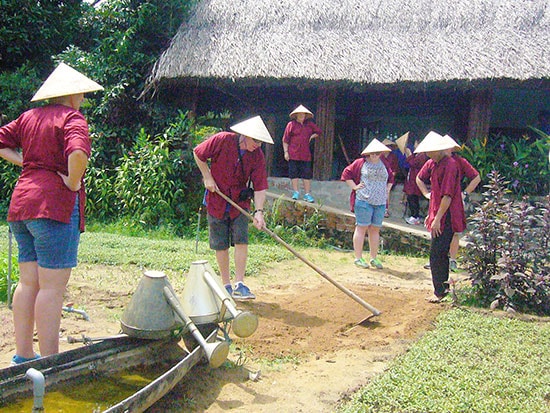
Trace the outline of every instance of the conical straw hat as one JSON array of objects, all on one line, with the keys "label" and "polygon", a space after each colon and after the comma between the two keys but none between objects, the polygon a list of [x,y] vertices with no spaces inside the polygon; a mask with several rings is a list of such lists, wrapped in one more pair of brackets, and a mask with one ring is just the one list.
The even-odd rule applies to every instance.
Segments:
[{"label": "conical straw hat", "polygon": [[387,145],[385,146],[395,145],[397,144],[393,141],[387,138],[385,138],[382,142],[382,144]]},{"label": "conical straw hat", "polygon": [[256,140],[272,144],[274,143],[272,138],[267,128],[259,115],[254,117],[246,120],[236,124],[230,127],[231,130],[242,135],[247,136]]},{"label": "conical straw hat", "polygon": [[59,65],[50,75],[35,94],[31,100],[31,102],[57,97],[103,90],[102,86],[82,74],[64,63],[60,63]]},{"label": "conical straw hat", "polygon": [[453,150],[460,150],[463,148],[449,135],[447,134],[442,137],[450,142],[448,143],[452,145],[453,145]]},{"label": "conical straw hat", "polygon": [[403,154],[405,153],[405,149],[407,145],[409,136],[409,132],[406,132],[405,134],[400,137],[395,141],[399,149]]},{"label": "conical straw hat", "polygon": [[391,149],[386,146],[382,143],[376,139],[373,139],[369,144],[361,153],[362,155],[371,153],[386,152],[391,152]]},{"label": "conical straw hat", "polygon": [[302,113],[306,114],[306,118],[311,118],[313,117],[313,113],[304,106],[302,105],[300,105],[292,111],[289,115],[290,118],[293,119],[296,117],[296,114],[301,113]]},{"label": "conical straw hat", "polygon": [[[450,140],[445,138],[439,134],[431,130],[426,136],[420,143],[414,152],[416,153],[427,152],[432,152],[450,149],[455,146]],[[452,141],[456,144],[456,142]]]}]

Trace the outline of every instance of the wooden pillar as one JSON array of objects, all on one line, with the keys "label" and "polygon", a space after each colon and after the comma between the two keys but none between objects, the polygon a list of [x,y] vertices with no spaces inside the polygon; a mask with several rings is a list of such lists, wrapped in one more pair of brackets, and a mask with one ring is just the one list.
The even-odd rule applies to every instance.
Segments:
[{"label": "wooden pillar", "polygon": [[491,108],[493,100],[493,94],[492,90],[486,89],[484,90],[474,91],[471,93],[467,132],[467,142],[475,138],[482,138],[488,136],[491,117]]},{"label": "wooden pillar", "polygon": [[315,115],[315,122],[320,127],[323,132],[321,138],[316,140],[315,144],[313,168],[313,177],[317,180],[330,180],[332,173],[334,139],[335,125],[335,107],[336,89],[318,89],[317,109]]},{"label": "wooden pillar", "polygon": [[[271,172],[274,160],[275,149],[273,144],[263,144],[263,148],[266,162],[267,175],[271,177]],[[276,122],[275,117],[271,114],[264,117],[266,126],[270,134],[274,140],[276,145],[277,141],[274,137],[275,137],[276,127]]]}]

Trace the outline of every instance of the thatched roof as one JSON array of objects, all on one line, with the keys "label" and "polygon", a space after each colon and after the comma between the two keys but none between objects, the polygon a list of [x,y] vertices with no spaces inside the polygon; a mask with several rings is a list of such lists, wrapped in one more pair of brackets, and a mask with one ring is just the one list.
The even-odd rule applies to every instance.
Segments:
[{"label": "thatched roof", "polygon": [[328,83],[362,85],[391,84],[397,82],[442,82],[508,79],[517,81],[542,80],[545,85],[550,78],[550,5],[546,0],[250,0],[204,0],[199,2],[188,22],[184,23],[157,63],[152,76],[154,82],[167,79],[189,80],[206,79],[213,81],[240,81],[250,84],[267,84],[303,81],[307,83]]}]

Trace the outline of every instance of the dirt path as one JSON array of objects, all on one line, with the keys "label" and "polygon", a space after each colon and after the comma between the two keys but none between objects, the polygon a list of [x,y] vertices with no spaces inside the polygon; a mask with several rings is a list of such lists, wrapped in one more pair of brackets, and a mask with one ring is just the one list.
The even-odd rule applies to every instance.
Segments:
[{"label": "dirt path", "polygon": [[[247,283],[258,297],[254,302],[239,304],[240,308],[249,310],[259,317],[259,330],[244,340],[230,334],[235,341],[228,358],[240,366],[229,363],[215,370],[199,365],[170,393],[149,411],[154,412],[180,411],[213,412],[329,412],[350,394],[386,368],[389,361],[403,352],[426,331],[432,328],[434,319],[444,307],[427,303],[425,299],[431,291],[430,273],[422,268],[423,261],[419,259],[383,257],[385,270],[359,269],[353,266],[350,253],[318,251],[307,251],[307,257],[333,278],[347,287],[370,304],[382,311],[382,315],[357,324],[370,315],[368,311],[297,259],[283,262],[266,269],[260,277],[248,277]],[[116,334],[121,330],[118,320],[141,278],[141,272],[135,268],[127,268],[81,265],[75,270],[66,299],[86,311],[92,321],[84,321],[76,314],[64,314],[62,322],[62,349],[74,348],[74,344],[65,343],[67,335],[97,337]],[[0,336],[0,364],[7,365],[14,351],[11,312],[4,306],[0,310],[0,318],[5,327]],[[182,282],[177,275],[168,275],[177,293],[181,293]]]}]

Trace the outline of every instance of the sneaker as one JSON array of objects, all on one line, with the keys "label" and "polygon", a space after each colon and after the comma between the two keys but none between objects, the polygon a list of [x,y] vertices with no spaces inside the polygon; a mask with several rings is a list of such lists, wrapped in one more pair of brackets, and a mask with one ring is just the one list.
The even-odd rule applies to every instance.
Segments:
[{"label": "sneaker", "polygon": [[430,263],[426,263],[423,267],[425,269],[430,269],[431,267],[430,268]]},{"label": "sneaker", "polygon": [[231,295],[232,297],[233,291],[231,284],[228,284],[224,286],[226,290],[230,297]]},{"label": "sneaker", "polygon": [[312,194],[306,193],[303,198],[305,202],[313,203],[315,201],[313,197],[310,195]]},{"label": "sneaker", "polygon": [[299,191],[294,191],[292,195],[292,199],[294,200],[298,200],[299,199],[299,195],[300,195]]},{"label": "sneaker", "polygon": [[369,268],[369,264],[362,258],[358,259],[355,259],[354,262],[355,265],[364,268]]},{"label": "sneaker", "polygon": [[450,259],[449,263],[449,267],[452,272],[457,272],[458,270],[458,266],[456,260],[452,259]]},{"label": "sneaker", "polygon": [[383,269],[383,266],[381,262],[376,258],[370,260],[370,265],[378,269]]},{"label": "sneaker", "polygon": [[40,355],[35,353],[35,356],[31,358],[26,358],[16,355],[13,356],[11,361],[10,366],[14,366],[27,362],[35,360],[40,358]]},{"label": "sneaker", "polygon": [[417,225],[418,223],[418,222],[417,218],[416,218],[412,216],[405,218],[405,222],[410,225]]},{"label": "sneaker", "polygon": [[257,297],[252,293],[251,293],[250,289],[242,283],[238,283],[232,293],[232,297],[235,299],[240,300],[247,300],[254,299]]}]

